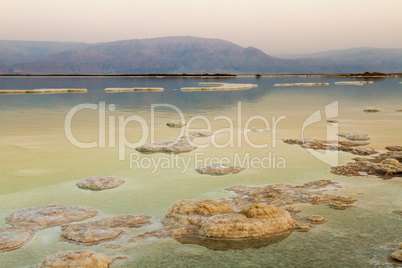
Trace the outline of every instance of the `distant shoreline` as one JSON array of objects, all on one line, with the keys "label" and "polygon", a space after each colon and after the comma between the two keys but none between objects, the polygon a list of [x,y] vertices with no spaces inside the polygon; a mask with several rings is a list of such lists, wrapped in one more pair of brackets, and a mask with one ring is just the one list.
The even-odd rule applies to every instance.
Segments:
[{"label": "distant shoreline", "polygon": [[319,77],[325,77],[329,78],[333,77],[348,78],[395,78],[402,77],[402,73],[385,74],[379,73],[375,73],[369,74],[366,73],[362,74],[118,74],[114,75],[114,74],[109,75],[105,74],[0,74],[0,77],[128,77],[139,78],[143,77],[146,78],[150,77],[163,78],[171,78],[169,77],[178,78],[226,78],[249,77],[257,77],[255,78],[264,77],[312,77],[310,78]]}]

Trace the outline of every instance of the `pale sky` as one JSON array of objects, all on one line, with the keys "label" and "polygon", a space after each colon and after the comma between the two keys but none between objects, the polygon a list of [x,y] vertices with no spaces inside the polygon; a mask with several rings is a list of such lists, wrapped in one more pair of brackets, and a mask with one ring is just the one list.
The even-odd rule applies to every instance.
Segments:
[{"label": "pale sky", "polygon": [[333,49],[342,49],[360,47],[402,48],[402,0],[246,0],[147,0],[141,1],[126,0],[0,0],[0,40],[57,41],[101,42],[169,36],[183,36],[188,35],[202,37],[223,39],[245,47],[251,46],[261,49],[267,54],[290,53],[303,53],[318,52]]}]

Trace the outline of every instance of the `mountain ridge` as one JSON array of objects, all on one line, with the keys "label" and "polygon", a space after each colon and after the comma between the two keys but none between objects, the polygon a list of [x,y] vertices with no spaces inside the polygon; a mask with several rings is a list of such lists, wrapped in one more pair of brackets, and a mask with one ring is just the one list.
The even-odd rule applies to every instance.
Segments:
[{"label": "mountain ridge", "polygon": [[240,74],[257,73],[272,74],[309,73],[313,74],[322,73],[349,73],[380,72],[394,73],[402,72],[402,49],[391,50],[372,48],[367,48],[365,52],[361,54],[361,49],[337,50],[326,52],[308,54],[304,57],[292,58],[284,58],[268,55],[257,48],[251,47],[245,48],[231,42],[219,39],[194,37],[190,36],[174,36],[154,38],[122,40],[91,44],[87,43],[63,42],[12,41],[0,40],[0,73],[21,74],[140,74],[219,73],[229,73]]}]

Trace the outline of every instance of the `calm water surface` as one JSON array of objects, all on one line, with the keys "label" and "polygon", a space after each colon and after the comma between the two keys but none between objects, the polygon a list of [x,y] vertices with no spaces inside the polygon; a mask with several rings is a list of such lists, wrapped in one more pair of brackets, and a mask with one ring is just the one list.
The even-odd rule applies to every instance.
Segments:
[{"label": "calm water surface", "polygon": [[[0,267],[28,267],[38,263],[47,256],[66,250],[88,249],[112,256],[126,255],[129,259],[117,262],[112,267],[375,267],[386,261],[389,254],[388,245],[402,241],[401,220],[392,210],[402,209],[402,179],[382,180],[375,177],[345,177],[329,174],[330,166],[300,147],[283,144],[282,138],[301,138],[303,122],[318,110],[322,119],[304,128],[305,137],[325,139],[329,128],[332,132],[335,126],[325,123],[325,106],[338,101],[338,131],[361,131],[369,134],[372,148],[383,152],[386,145],[402,145],[402,113],[395,110],[402,109],[402,90],[401,79],[384,79],[362,86],[335,86],[334,82],[345,80],[336,78],[232,78],[228,79],[164,78],[14,78],[0,77],[0,89],[71,88],[88,88],[87,94],[0,95],[0,226],[7,226],[2,219],[19,208],[53,203],[84,205],[98,209],[102,214],[94,219],[121,214],[146,214],[152,216],[153,224],[137,229],[127,229],[124,237],[110,243],[123,245],[120,249],[105,248],[105,243],[93,246],[77,245],[59,241],[60,227],[48,228],[37,233],[31,241],[20,249],[0,254]],[[355,207],[344,211],[332,210],[328,206],[298,205],[305,216],[316,214],[324,216],[328,221],[306,233],[294,232],[284,240],[270,246],[257,249],[214,251],[198,245],[184,245],[172,239],[150,239],[134,243],[127,243],[128,239],[137,234],[159,228],[161,219],[172,204],[180,199],[217,199],[232,195],[225,188],[236,185],[299,184],[318,179],[329,179],[339,182],[343,187],[333,194],[351,195],[358,199]],[[151,128],[152,104],[168,104],[178,108],[187,120],[199,116],[209,120],[212,131],[218,131],[213,138],[218,147],[201,148],[178,157],[189,164],[188,168],[169,160],[170,166],[166,168],[155,168],[150,162],[171,157],[166,154],[141,155],[131,147],[150,140],[151,134],[145,135],[139,122],[133,121],[122,127],[119,117],[123,120],[133,116],[140,118]],[[194,169],[206,159],[213,157],[230,159],[233,163],[238,158],[247,156],[258,159],[268,159],[270,166],[265,168],[250,167],[242,173],[220,177],[198,174]],[[166,127],[167,120],[179,119],[179,113],[168,107],[155,109],[154,131],[156,140],[175,140],[180,134],[180,130]],[[99,192],[79,190],[75,185],[78,180],[91,176],[117,176],[125,179],[126,183],[118,188]],[[227,92],[180,92],[181,87],[193,86],[205,82],[257,83],[259,87],[248,90]],[[74,115],[71,128],[74,137],[81,142],[98,142],[98,147],[86,149],[77,147],[68,140],[65,133],[65,119],[71,109],[80,104],[104,105],[106,109],[105,121],[99,121],[99,109],[82,109]],[[165,92],[103,93],[106,87],[164,87]],[[303,87],[273,87],[277,83],[290,83],[295,82],[328,82],[331,86]],[[265,118],[270,128],[277,130],[267,133],[243,133],[245,127],[267,128],[261,118]],[[207,129],[206,121],[198,119],[191,124],[192,129]],[[368,105],[383,108],[381,113],[365,113],[361,110]],[[340,152],[339,165],[350,161],[354,155]],[[211,138],[197,138],[196,143],[200,145],[211,144]],[[250,143],[268,146],[257,149]],[[126,139],[130,146],[124,146],[122,138]],[[233,128],[233,133],[221,130]],[[256,120],[248,121],[254,116],[259,116]]]}]

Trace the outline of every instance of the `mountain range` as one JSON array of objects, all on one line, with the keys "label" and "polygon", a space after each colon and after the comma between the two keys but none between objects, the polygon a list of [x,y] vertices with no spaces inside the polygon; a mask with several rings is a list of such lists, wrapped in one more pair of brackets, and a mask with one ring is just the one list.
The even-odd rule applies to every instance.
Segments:
[{"label": "mountain range", "polygon": [[252,47],[245,48],[224,40],[184,36],[179,37],[167,37],[148,39],[139,39],[90,44],[75,42],[45,42],[0,40],[0,74],[175,74],[190,73],[194,74],[207,73],[256,74],[287,74],[291,73],[302,74],[328,74],[372,72],[393,73],[402,73],[402,49],[358,48],[343,50],[336,50],[312,54],[284,55],[271,56],[256,48]]}]

